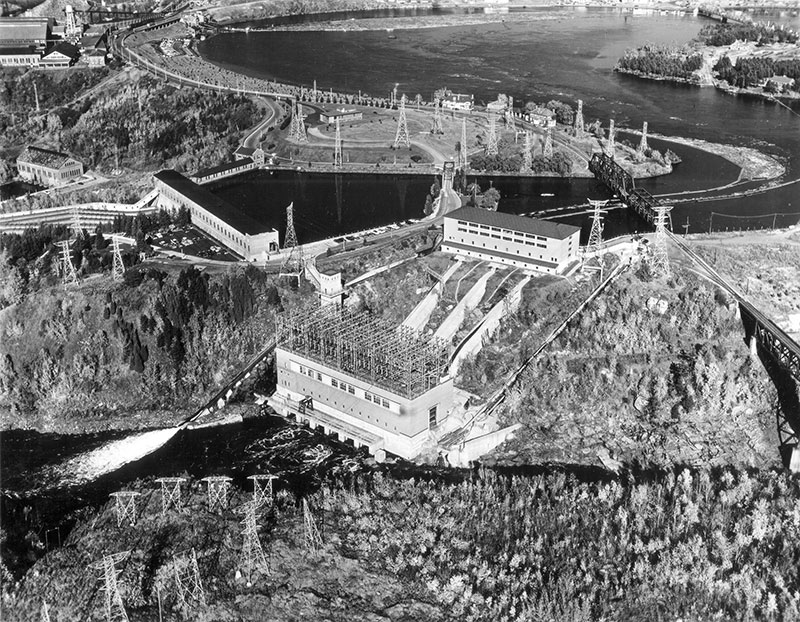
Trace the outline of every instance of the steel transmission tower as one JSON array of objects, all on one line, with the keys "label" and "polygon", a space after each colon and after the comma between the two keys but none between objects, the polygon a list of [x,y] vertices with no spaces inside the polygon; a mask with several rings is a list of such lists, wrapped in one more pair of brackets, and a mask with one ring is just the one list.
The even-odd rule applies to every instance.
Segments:
[{"label": "steel transmission tower", "polygon": [[292,107],[292,114],[290,128],[290,139],[297,142],[308,142],[308,139],[304,122],[304,116],[302,112],[302,108],[300,103],[297,99]]},{"label": "steel transmission tower", "polygon": [[307,548],[311,551],[315,553],[322,547],[322,539],[311,512],[306,499],[304,498],[302,503],[303,509],[305,536],[305,543]]},{"label": "steel transmission tower", "polygon": [[525,138],[522,155],[522,164],[521,162],[520,172],[527,173],[532,171],[532,157],[533,144],[531,130],[526,130],[525,134]]},{"label": "steel transmission tower", "polygon": [[136,498],[141,493],[130,491],[119,491],[109,495],[115,499],[115,508],[118,527],[121,527],[123,523],[127,521],[130,526],[134,526],[136,522],[136,507],[135,502]]},{"label": "steel transmission tower", "polygon": [[127,558],[129,551],[104,556],[103,559],[90,565],[91,569],[102,570],[103,574],[98,579],[104,581],[105,602],[106,622],[128,622],[128,618],[119,590],[117,576],[119,572],[116,568],[116,564]]},{"label": "steel transmission tower", "polygon": [[577,138],[582,138],[584,133],[583,103],[583,100],[578,100],[577,106],[577,110],[575,115],[574,124],[574,133]]},{"label": "steel transmission tower", "polygon": [[294,226],[293,209],[293,202],[286,208],[287,226],[283,249],[289,251],[282,264],[280,269],[279,276],[295,276],[299,277],[303,269],[303,264],[302,249],[298,243]]},{"label": "steel transmission tower", "polygon": [[607,152],[609,156],[613,159],[615,158],[615,134],[616,132],[614,119],[610,119],[609,124],[609,132],[607,142]]},{"label": "steel transmission tower", "polygon": [[434,103],[434,114],[433,121],[432,134],[436,135],[440,135],[444,133],[442,125],[441,108],[440,100],[435,98]]},{"label": "steel transmission tower", "polygon": [[173,557],[173,565],[177,596],[177,599],[183,609],[187,609],[195,603],[205,607],[206,603],[204,590],[200,576],[195,549],[192,548],[191,553],[180,557],[176,556]]},{"label": "steel transmission tower", "polygon": [[466,122],[466,117],[462,121],[462,130],[460,146],[459,153],[459,166],[465,173],[469,165],[467,153],[467,145]]},{"label": "steel transmission tower", "polygon": [[69,241],[65,240],[58,243],[60,247],[60,264],[62,279],[64,286],[78,281],[77,274],[71,258],[71,253],[69,245]]},{"label": "steel transmission tower", "polygon": [[543,155],[545,158],[549,158],[553,157],[553,143],[552,128],[548,128],[546,131],[544,147],[543,148]]},{"label": "steel transmission tower", "polygon": [[71,211],[71,223],[70,228],[72,231],[73,236],[77,239],[83,238],[83,228],[82,223],[80,219],[80,215],[77,207],[73,207]]},{"label": "steel transmission tower", "polygon": [[112,235],[112,252],[113,256],[112,277],[114,281],[121,281],[124,277],[125,269],[121,254],[119,238],[116,235]]},{"label": "steel transmission tower", "polygon": [[642,134],[640,142],[637,151],[638,155],[644,156],[649,149],[647,139],[648,121],[643,122]]},{"label": "steel transmission tower", "polygon": [[278,479],[276,475],[252,475],[247,478],[253,480],[253,498],[252,502],[258,507],[267,504],[271,505],[273,498],[273,480]]},{"label": "steel transmission tower", "polygon": [[498,139],[496,131],[496,126],[494,114],[488,114],[488,126],[486,150],[486,155],[490,156],[494,156],[498,155]]},{"label": "steel transmission tower", "polygon": [[673,208],[670,206],[656,205],[655,228],[655,239],[652,252],[651,265],[652,271],[658,276],[669,276],[670,270],[669,259],[667,249],[667,228],[668,212]]},{"label": "steel transmission tower", "polygon": [[257,504],[250,500],[239,511],[244,514],[242,535],[243,541],[240,563],[240,569],[247,582],[249,588],[252,584],[252,575],[255,570],[263,575],[269,574],[269,565],[258,535],[258,526],[256,515]]},{"label": "steel transmission tower", "polygon": [[226,510],[228,506],[228,492],[231,478],[226,476],[210,476],[202,479],[207,485],[208,510],[212,511],[216,506]]},{"label": "steel transmission tower", "polygon": [[334,167],[341,168],[342,164],[342,144],[340,128],[340,122],[337,116],[336,123],[335,137],[334,154]]},{"label": "steel transmission tower", "polygon": [[179,511],[182,506],[181,491],[181,486],[185,479],[181,477],[166,477],[155,480],[161,485],[162,515],[167,513],[171,507]]},{"label": "steel transmission tower", "polygon": [[403,142],[407,148],[410,147],[410,142],[407,124],[405,104],[406,100],[405,94],[404,96],[403,94],[400,100],[398,120],[398,125],[394,142],[394,147],[396,149]]}]

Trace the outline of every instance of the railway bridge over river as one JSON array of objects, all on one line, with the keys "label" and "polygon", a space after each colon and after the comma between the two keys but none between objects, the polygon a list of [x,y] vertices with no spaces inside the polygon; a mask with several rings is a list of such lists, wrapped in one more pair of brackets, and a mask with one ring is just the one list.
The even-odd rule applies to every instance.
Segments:
[{"label": "railway bridge over river", "polygon": [[604,153],[594,153],[589,163],[589,170],[628,206],[638,213],[643,219],[652,224],[655,220],[659,203],[647,190],[636,187],[634,177],[626,171],[611,157]]}]

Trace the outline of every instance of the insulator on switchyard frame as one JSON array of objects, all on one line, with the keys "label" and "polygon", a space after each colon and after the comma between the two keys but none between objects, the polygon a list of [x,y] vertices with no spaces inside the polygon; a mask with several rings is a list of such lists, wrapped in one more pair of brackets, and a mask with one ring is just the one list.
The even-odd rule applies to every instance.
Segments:
[{"label": "insulator on switchyard frame", "polygon": [[495,116],[491,112],[488,116],[488,124],[486,148],[486,155],[490,156],[494,156],[498,155],[498,139],[496,129],[496,123]]},{"label": "insulator on switchyard frame", "polygon": [[119,570],[117,570],[116,565],[127,558],[130,552],[126,551],[110,555],[106,555],[100,560],[90,565],[90,568],[94,570],[101,570],[102,574],[98,579],[104,581],[103,589],[105,594],[105,610],[107,622],[128,622],[128,617],[119,591],[118,578]]},{"label": "insulator on switchyard frame", "polygon": [[406,111],[405,107],[406,97],[404,93],[400,100],[398,119],[398,125],[394,142],[394,146],[395,150],[402,142],[406,147],[410,147],[410,142],[407,124]]},{"label": "insulator on switchyard frame", "polygon": [[182,507],[182,491],[181,487],[186,478],[179,477],[164,477],[156,480],[161,486],[162,515],[167,513],[171,508],[180,511]]}]

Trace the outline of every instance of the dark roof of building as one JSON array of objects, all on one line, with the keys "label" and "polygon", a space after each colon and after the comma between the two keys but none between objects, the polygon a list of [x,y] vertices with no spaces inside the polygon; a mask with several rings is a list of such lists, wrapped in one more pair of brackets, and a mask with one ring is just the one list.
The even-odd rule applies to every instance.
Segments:
[{"label": "dark roof of building", "polygon": [[554,239],[564,239],[581,230],[579,227],[528,217],[471,207],[463,207],[446,214],[444,218],[453,218],[486,225],[538,235]]},{"label": "dark roof of building", "polygon": [[154,177],[169,186],[188,199],[196,203],[215,216],[219,218],[241,233],[255,235],[272,229],[266,225],[261,224],[240,210],[213,194],[204,187],[197,184],[180,173],[170,168],[156,173]]},{"label": "dark roof of building", "polygon": [[90,57],[101,57],[105,58],[107,52],[103,49],[91,49],[85,52],[83,56]]},{"label": "dark roof of building", "polygon": [[46,40],[49,22],[49,18],[0,18],[0,45],[13,45],[13,41],[28,40]]},{"label": "dark roof of building", "polygon": [[256,149],[242,146],[241,146],[236,149],[234,153],[238,155],[250,156],[253,155]]},{"label": "dark roof of building", "polygon": [[192,177],[199,178],[206,177],[252,164],[253,160],[249,156],[241,159],[213,167],[207,168],[196,172]]},{"label": "dark roof of building", "polygon": [[40,56],[38,51],[37,51],[35,46],[24,46],[22,47],[0,47],[0,56],[7,56],[32,55]]},{"label": "dark roof of building", "polygon": [[77,58],[79,55],[79,49],[73,44],[66,42],[60,42],[48,51],[43,57],[44,59],[48,58],[51,54],[58,53],[73,59]]},{"label": "dark roof of building", "polygon": [[33,146],[27,146],[20,154],[17,158],[17,162],[21,162],[38,165],[54,169],[59,169],[71,162],[78,162],[75,158],[63,153]]}]

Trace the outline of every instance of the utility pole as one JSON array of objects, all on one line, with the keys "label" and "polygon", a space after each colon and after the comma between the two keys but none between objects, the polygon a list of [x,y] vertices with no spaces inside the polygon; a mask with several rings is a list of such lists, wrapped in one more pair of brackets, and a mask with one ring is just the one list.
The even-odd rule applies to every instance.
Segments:
[{"label": "utility pole", "polygon": [[545,141],[543,149],[543,156],[546,158],[553,158],[553,143],[552,128],[547,128],[545,137]]},{"label": "utility pole", "polygon": [[442,125],[441,108],[440,99],[434,99],[434,112],[432,132],[433,135],[440,135],[444,133]]},{"label": "utility pole", "polygon": [[532,135],[530,130],[526,130],[522,156],[522,161],[520,169],[520,172],[524,173],[528,173],[532,172],[532,160],[533,142]]},{"label": "utility pole", "polygon": [[643,122],[642,134],[640,142],[637,151],[638,155],[644,156],[649,149],[648,142],[647,143],[648,121]]},{"label": "utility pole", "polygon": [[460,168],[466,173],[469,165],[467,153],[467,145],[466,122],[466,118],[462,118],[462,132],[460,146],[459,160]]},{"label": "utility pole", "polygon": [[687,236],[688,234],[689,229],[690,225],[689,221],[689,217],[687,215],[687,219],[685,224],[681,226],[684,228],[684,235]]}]

